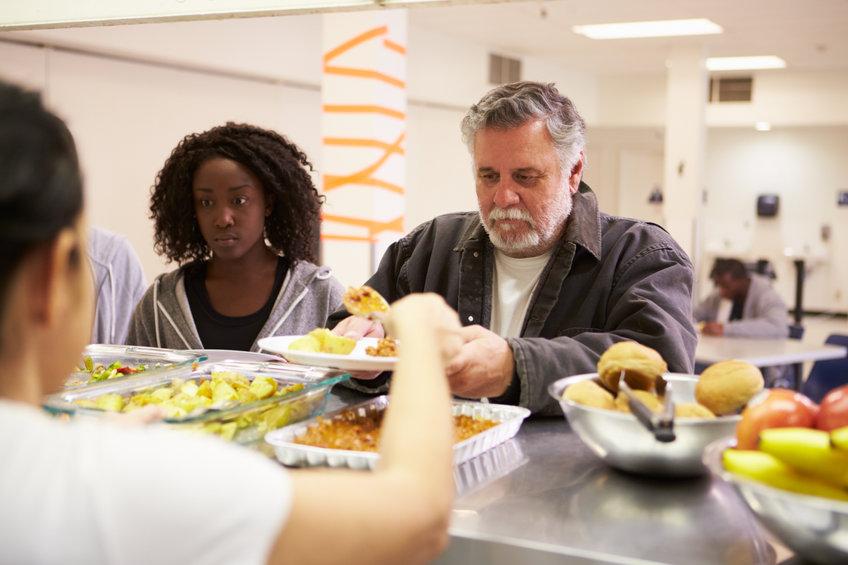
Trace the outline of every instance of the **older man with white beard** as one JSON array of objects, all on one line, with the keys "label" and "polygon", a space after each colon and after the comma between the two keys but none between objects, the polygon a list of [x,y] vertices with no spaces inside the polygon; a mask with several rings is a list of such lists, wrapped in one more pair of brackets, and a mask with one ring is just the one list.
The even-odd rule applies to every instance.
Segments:
[{"label": "older man with white beard", "polygon": [[[497,87],[472,106],[462,121],[462,135],[472,155],[479,211],[442,215],[422,225],[389,248],[368,284],[392,301],[412,292],[438,292],[460,313],[466,345],[446,368],[454,395],[469,398],[489,397],[493,402],[520,404],[537,413],[558,414],[558,404],[546,394],[547,384],[561,377],[594,371],[598,357],[615,341],[634,340],[660,351],[672,371],[691,372],[697,336],[691,321],[692,264],[672,238],[660,226],[600,213],[595,195],[583,181],[585,124],[570,100],[562,96],[552,84],[521,82]],[[338,312],[328,321],[336,333],[355,337],[384,335],[380,324]],[[353,387],[372,392],[386,391],[388,374],[357,380]]]}]

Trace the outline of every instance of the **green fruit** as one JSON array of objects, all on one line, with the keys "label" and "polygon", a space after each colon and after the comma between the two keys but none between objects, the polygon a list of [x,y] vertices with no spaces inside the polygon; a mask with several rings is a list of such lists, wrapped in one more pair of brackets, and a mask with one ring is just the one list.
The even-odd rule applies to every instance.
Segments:
[{"label": "green fruit", "polygon": [[761,451],[772,455],[793,468],[804,473],[843,487],[848,486],[848,454],[835,450],[831,446],[829,433],[811,428],[775,428],[761,431],[759,447]]},{"label": "green fruit", "polygon": [[723,454],[723,462],[725,469],[732,473],[763,483],[776,488],[802,494],[817,496],[839,500],[848,501],[848,493],[841,489],[817,479],[803,476],[778,459],[771,455],[760,451],[728,449]]},{"label": "green fruit", "polygon": [[833,430],[830,435],[831,437],[831,442],[833,446],[840,450],[844,450],[848,453],[848,426],[846,426]]}]

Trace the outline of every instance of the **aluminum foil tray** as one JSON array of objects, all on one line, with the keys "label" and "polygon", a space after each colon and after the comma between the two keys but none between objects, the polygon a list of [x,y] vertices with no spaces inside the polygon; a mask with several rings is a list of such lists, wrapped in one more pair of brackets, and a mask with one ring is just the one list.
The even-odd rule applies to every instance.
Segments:
[{"label": "aluminum foil tray", "polygon": [[[273,446],[277,459],[286,466],[316,466],[345,467],[353,469],[373,469],[379,460],[379,453],[341,450],[296,444],[294,440],[305,433],[309,427],[317,425],[317,417],[269,432],[265,437],[265,441]],[[530,415],[530,411],[522,407],[463,401],[455,401],[453,405],[453,415],[464,415],[500,422],[496,426],[454,445],[454,464],[461,464],[510,439],[516,435],[524,419]],[[365,417],[372,413],[385,410],[389,401],[388,396],[380,396],[362,403],[325,414],[323,419],[332,419],[349,410],[356,411],[358,415]]]}]

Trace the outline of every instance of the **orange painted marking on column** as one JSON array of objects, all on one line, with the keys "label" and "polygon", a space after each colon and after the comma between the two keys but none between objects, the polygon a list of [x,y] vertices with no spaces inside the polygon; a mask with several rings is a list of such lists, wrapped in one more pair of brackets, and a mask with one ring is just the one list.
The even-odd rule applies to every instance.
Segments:
[{"label": "orange painted marking on column", "polygon": [[404,194],[404,189],[397,185],[376,179],[372,175],[384,164],[391,154],[394,147],[400,148],[400,145],[404,139],[406,133],[401,133],[395,141],[386,149],[381,157],[371,165],[357,172],[347,175],[334,175],[326,174],[324,177],[323,188],[325,193],[349,184],[361,184],[380,187],[400,194]]},{"label": "orange painted marking on column", "polygon": [[403,222],[404,216],[399,216],[391,220],[387,221],[370,220],[370,219],[328,214],[322,214],[322,221],[333,222],[360,227],[368,229],[370,237],[385,231],[390,231],[403,232]]},{"label": "orange painted marking on column", "polygon": [[404,112],[383,106],[375,105],[329,105],[325,104],[323,107],[323,112],[334,113],[373,113],[382,114],[399,120],[403,120],[407,117]]},{"label": "orange painted marking on column", "polygon": [[406,53],[406,47],[393,41],[390,39],[383,39],[383,45],[387,48],[403,55],[407,54]]},{"label": "orange painted marking on column", "polygon": [[402,89],[406,88],[405,82],[401,80],[381,72],[373,70],[344,67],[326,66],[324,68],[325,73],[366,79],[377,80]]},{"label": "orange painted marking on column", "polygon": [[396,154],[405,155],[404,149],[387,142],[373,139],[351,138],[336,138],[328,137],[323,139],[323,144],[326,145],[338,146],[359,147],[379,148]]},{"label": "orange painted marking on column", "polygon": [[381,26],[367,31],[343,43],[324,54],[323,60],[325,64],[353,48],[371,39],[388,33],[388,26]]},{"label": "orange painted marking on column", "polygon": [[325,234],[321,234],[320,239],[323,240],[348,241],[355,242],[365,242],[370,243],[376,240],[372,237],[360,236],[349,236],[345,235]]}]

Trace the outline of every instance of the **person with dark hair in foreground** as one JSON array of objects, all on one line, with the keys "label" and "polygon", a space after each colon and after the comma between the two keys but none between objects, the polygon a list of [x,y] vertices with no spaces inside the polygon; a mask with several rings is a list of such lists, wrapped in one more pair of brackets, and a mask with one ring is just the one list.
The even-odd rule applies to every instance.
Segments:
[{"label": "person with dark hair in foreground", "polygon": [[[583,181],[585,125],[574,104],[551,84],[520,82],[496,87],[470,108],[460,125],[473,160],[479,211],[443,215],[421,225],[388,249],[377,271],[367,284],[391,301],[412,292],[430,291],[442,295],[459,313],[466,345],[447,368],[453,394],[468,398],[490,397],[494,402],[518,404],[538,413],[561,414],[559,404],[546,392],[549,384],[560,377],[594,371],[600,355],[616,341],[633,340],[657,350],[673,372],[691,372],[697,338],[691,317],[692,264],[670,235],[659,226],[600,213],[595,195]],[[379,324],[338,311],[330,320],[335,332],[352,337],[383,334]],[[361,389],[382,391],[384,377],[354,383]]]},{"label": "person with dark hair in foreground", "polygon": [[324,325],[328,314],[341,305],[342,285],[332,277],[329,268],[316,266],[321,200],[308,173],[312,167],[305,154],[294,144],[278,133],[249,125],[229,123],[198,134],[187,135],[173,151],[155,180],[150,208],[155,224],[155,247],[158,253],[182,266],[155,279],[135,311],[127,340],[128,344],[183,349],[222,349],[258,351],[258,339],[275,335],[302,334]]},{"label": "person with dark hair in foreground", "polygon": [[[788,338],[788,321],[786,305],[767,278],[756,274],[750,273],[742,262],[736,259],[716,259],[709,278],[714,282],[716,289],[696,307],[693,313],[695,321],[703,323],[702,331],[703,335],[761,338]],[[733,302],[727,320],[719,320],[721,299]]]},{"label": "person with dark hair in foreground", "polygon": [[152,564],[423,563],[433,559],[447,543],[447,528],[453,494],[452,453],[453,431],[449,393],[444,373],[445,359],[454,355],[461,345],[457,315],[436,295],[415,295],[394,304],[389,321],[393,334],[403,341],[388,412],[384,418],[379,469],[371,473],[323,470],[289,472],[258,453],[214,438],[149,427],[117,426],[101,420],[53,420],[38,407],[44,395],[60,389],[90,335],[93,307],[92,280],[84,258],[86,238],[82,188],[74,143],[64,123],[42,107],[38,96],[0,81],[0,317],[0,453],[0,563],[67,564]]}]

